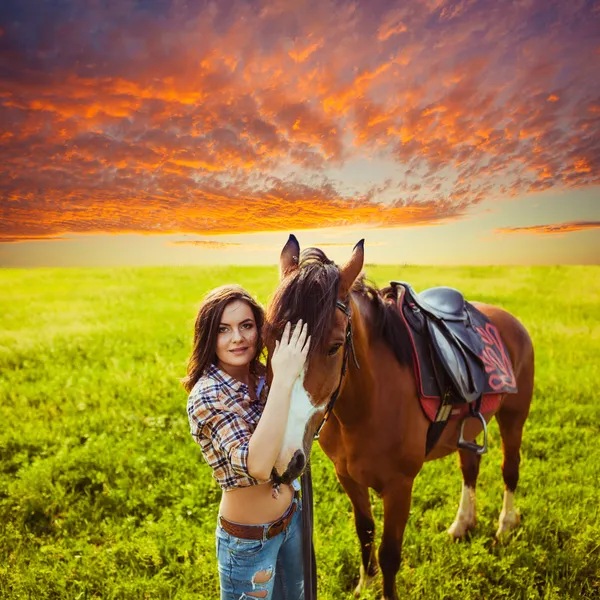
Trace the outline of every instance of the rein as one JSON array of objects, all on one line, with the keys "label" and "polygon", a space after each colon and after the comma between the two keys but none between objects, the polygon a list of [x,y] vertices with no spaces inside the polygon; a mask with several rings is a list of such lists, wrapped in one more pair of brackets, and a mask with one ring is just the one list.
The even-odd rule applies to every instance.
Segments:
[{"label": "rein", "polygon": [[347,369],[349,353],[352,354],[353,361],[357,369],[360,369],[357,359],[353,342],[352,329],[352,319],[350,309],[349,301],[343,302],[337,299],[336,304],[336,308],[340,309],[348,318],[348,322],[345,336],[343,362],[338,385],[331,397],[326,408],[322,421],[314,435],[314,439],[318,440],[322,429],[326,423],[332,411],[342,386],[343,379]]}]

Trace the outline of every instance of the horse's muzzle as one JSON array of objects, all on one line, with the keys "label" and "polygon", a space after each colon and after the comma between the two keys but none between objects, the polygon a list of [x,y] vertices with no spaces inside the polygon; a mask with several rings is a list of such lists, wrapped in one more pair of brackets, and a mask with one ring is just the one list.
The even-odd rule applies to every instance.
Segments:
[{"label": "horse's muzzle", "polygon": [[301,475],[306,464],[306,460],[304,452],[301,450],[297,450],[290,461],[284,473],[280,475],[274,468],[272,472],[272,482],[277,483],[290,484]]},{"label": "horse's muzzle", "polygon": [[294,479],[300,475],[306,463],[305,456],[302,450],[297,450],[289,464],[287,471],[295,473]]}]

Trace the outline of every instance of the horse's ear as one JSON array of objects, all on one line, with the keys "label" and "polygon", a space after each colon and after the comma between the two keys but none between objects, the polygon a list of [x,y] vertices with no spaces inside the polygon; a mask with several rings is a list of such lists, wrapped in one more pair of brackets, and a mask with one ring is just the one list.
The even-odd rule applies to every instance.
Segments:
[{"label": "horse's ear", "polygon": [[362,270],[364,262],[364,239],[361,239],[355,246],[353,250],[352,255],[348,262],[340,269],[340,290],[339,292],[340,298],[344,299],[348,294],[354,282],[360,274]]},{"label": "horse's ear", "polygon": [[288,240],[282,250],[280,257],[280,279],[282,279],[298,268],[299,257],[300,253],[300,247],[297,238],[291,233]]}]

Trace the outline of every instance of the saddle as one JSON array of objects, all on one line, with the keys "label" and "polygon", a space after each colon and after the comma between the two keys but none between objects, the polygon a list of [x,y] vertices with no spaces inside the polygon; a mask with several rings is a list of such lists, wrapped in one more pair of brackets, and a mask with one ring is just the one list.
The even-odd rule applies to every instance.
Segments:
[{"label": "saddle", "polygon": [[483,344],[479,335],[474,331],[463,295],[455,289],[447,287],[434,287],[417,294],[410,285],[404,282],[392,282],[392,286],[401,285],[405,288],[405,301],[409,304],[404,306],[403,310],[409,324],[421,335],[426,330],[429,337],[431,348],[454,387],[458,401],[474,402],[481,397],[485,384],[485,373],[482,358]]},{"label": "saddle", "polygon": [[[500,400],[499,392],[516,391],[512,369],[503,343],[496,329],[486,317],[466,300],[459,291],[449,287],[433,287],[418,294],[407,282],[393,281],[391,285],[400,312],[408,328],[412,340],[416,374],[422,404],[424,399],[439,399],[439,403],[428,432],[426,454],[432,449],[452,415],[454,407],[461,404],[463,417],[458,446],[482,454],[487,451],[487,424],[481,412],[482,402],[486,394]],[[484,437],[482,445],[464,439],[463,435],[465,422],[468,417],[474,417],[482,423]],[[498,369],[500,364],[502,385],[491,385],[490,373]],[[493,361],[488,360],[491,352]]]}]

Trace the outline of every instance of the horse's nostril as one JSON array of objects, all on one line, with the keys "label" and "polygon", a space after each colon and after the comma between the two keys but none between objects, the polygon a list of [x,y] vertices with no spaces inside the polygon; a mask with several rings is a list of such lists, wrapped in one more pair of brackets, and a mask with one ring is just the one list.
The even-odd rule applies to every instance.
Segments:
[{"label": "horse's nostril", "polygon": [[295,469],[300,470],[304,467],[305,463],[305,458],[303,452],[299,449],[295,454],[292,461],[293,465],[294,465]]}]

